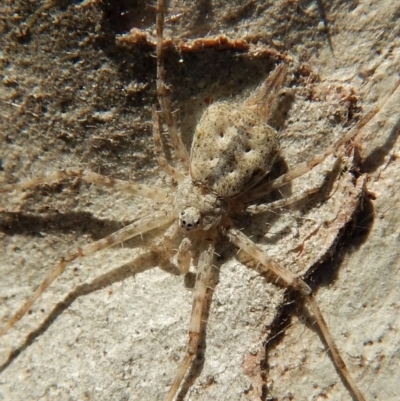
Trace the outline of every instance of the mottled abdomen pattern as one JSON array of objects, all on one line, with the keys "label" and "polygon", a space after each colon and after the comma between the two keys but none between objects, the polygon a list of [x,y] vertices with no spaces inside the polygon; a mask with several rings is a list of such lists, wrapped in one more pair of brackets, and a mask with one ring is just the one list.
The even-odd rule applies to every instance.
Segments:
[{"label": "mottled abdomen pattern", "polygon": [[219,102],[210,106],[204,113],[197,126],[191,150],[190,174],[193,180],[219,196],[228,198],[243,192],[252,187],[269,172],[276,156],[278,147],[276,131],[266,123],[265,119],[260,116],[256,109],[229,102]]}]

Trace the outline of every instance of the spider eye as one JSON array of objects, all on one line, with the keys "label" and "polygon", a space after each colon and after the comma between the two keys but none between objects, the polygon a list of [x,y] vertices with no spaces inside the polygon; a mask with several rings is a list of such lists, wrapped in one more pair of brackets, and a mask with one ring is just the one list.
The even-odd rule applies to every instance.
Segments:
[{"label": "spider eye", "polygon": [[190,230],[197,229],[200,223],[201,219],[201,215],[200,213],[196,208],[192,207],[186,207],[185,210],[179,212],[179,216],[180,226],[185,229],[189,231]]}]

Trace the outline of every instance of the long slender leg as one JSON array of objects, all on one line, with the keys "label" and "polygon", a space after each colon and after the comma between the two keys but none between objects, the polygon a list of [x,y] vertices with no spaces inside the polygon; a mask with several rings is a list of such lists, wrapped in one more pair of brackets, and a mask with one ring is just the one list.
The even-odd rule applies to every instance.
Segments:
[{"label": "long slender leg", "polygon": [[196,280],[189,331],[189,340],[185,356],[179,368],[173,383],[166,397],[166,401],[172,401],[180,386],[182,381],[192,362],[195,356],[198,346],[201,323],[202,323],[201,319],[207,292],[207,290],[211,276],[214,251],[214,242],[211,241],[204,244],[199,259],[199,269]]},{"label": "long slender leg", "polygon": [[105,249],[134,237],[170,223],[175,217],[171,214],[165,211],[160,211],[141,219],[104,238],[87,245],[80,247],[61,258],[56,267],[52,269],[34,293],[6,323],[0,330],[0,336],[4,335],[17,322],[27,313],[33,304],[49,286],[53,281],[63,273],[65,269],[73,260],[87,256],[103,249]]},{"label": "long slender leg", "polygon": [[47,184],[51,184],[67,178],[77,178],[86,182],[130,193],[136,196],[141,196],[159,202],[165,201],[169,195],[168,191],[158,188],[153,188],[143,185],[134,184],[129,182],[104,176],[90,171],[76,168],[68,168],[46,176],[40,177],[20,183],[12,184],[8,184],[0,187],[0,193],[8,193],[17,190],[21,191],[34,188],[40,185]]},{"label": "long slender leg", "polygon": [[259,247],[240,231],[234,228],[229,228],[226,234],[231,242],[235,244],[240,249],[256,260],[284,281],[286,285],[294,288],[299,291],[304,295],[307,295],[311,293],[311,288],[297,275],[279,265],[267,256]]},{"label": "long slender leg", "polygon": [[164,14],[164,0],[157,0],[157,18],[156,22],[157,36],[157,45],[156,49],[157,55],[157,94],[163,116],[166,122],[174,151],[176,159],[182,166],[185,171],[189,171],[189,155],[183,143],[177,127],[175,116],[172,112],[171,102],[168,97],[168,90],[166,85],[163,48],[163,36]]},{"label": "long slender leg", "polygon": [[317,322],[318,326],[322,333],[323,337],[327,344],[334,361],[336,367],[338,371],[343,377],[347,383],[349,387],[356,397],[357,401],[366,401],[363,395],[352,377],[349,372],[332,337],[329,330],[324,318],[312,294],[305,296],[305,298],[311,310],[311,311]]},{"label": "long slender leg", "polygon": [[270,203],[262,204],[252,205],[246,208],[246,211],[251,214],[259,214],[268,212],[283,208],[299,201],[307,197],[312,195],[321,190],[319,186],[318,188],[313,188],[309,190],[300,193],[287,198],[281,199],[275,201]]},{"label": "long slender leg", "polygon": [[251,96],[245,101],[244,106],[251,109],[255,109],[264,120],[267,121],[270,113],[270,107],[273,103],[275,98],[285,79],[287,72],[287,66],[284,64],[279,64],[275,69],[255,92],[252,96]]},{"label": "long slender leg", "polygon": [[173,167],[168,163],[166,158],[162,149],[161,140],[160,130],[159,117],[155,105],[153,105],[152,108],[153,133],[153,138],[156,152],[158,156],[158,162],[161,168],[176,181],[179,182],[183,181],[185,177],[181,172]]},{"label": "long slender leg", "polygon": [[253,242],[246,236],[237,229],[232,228],[227,231],[228,238],[240,249],[247,253],[251,257],[261,264],[258,268],[271,271],[277,276],[283,279],[288,286],[300,291],[308,303],[326,342],[332,355],[336,368],[356,397],[358,401],[365,401],[364,397],[354,381],[351,377],[343,360],[335,344],[324,319],[312,295],[309,286],[298,276],[285,269],[277,263],[273,261]]},{"label": "long slender leg", "polygon": [[366,114],[358,124],[351,129],[333,145],[317,156],[307,162],[300,164],[287,173],[272,181],[251,190],[240,199],[246,203],[255,200],[265,195],[273,190],[278,189],[292,181],[292,180],[301,176],[307,173],[316,166],[325,160],[330,155],[336,152],[338,148],[350,140],[376,116],[389,99],[400,86],[400,80],[398,80],[396,84],[387,94],[378,105]]}]

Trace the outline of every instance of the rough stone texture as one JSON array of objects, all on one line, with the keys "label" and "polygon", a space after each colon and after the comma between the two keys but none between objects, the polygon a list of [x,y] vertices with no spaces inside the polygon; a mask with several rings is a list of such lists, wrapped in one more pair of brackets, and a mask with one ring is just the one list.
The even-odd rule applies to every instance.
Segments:
[{"label": "rough stone texture", "polygon": [[[155,62],[152,48],[122,45],[115,38],[133,27],[154,31],[154,10],[142,1],[129,8],[129,2],[61,1],[1,3],[0,40],[1,45],[0,132],[1,182],[15,182],[44,174],[66,166],[78,166],[120,178],[161,186],[166,178],[157,169],[151,137],[151,106],[155,101]],[[145,246],[140,238],[119,247],[76,262],[38,301],[29,313],[1,341],[0,399],[8,400],[111,400],[162,400],[172,381],[186,345],[192,292],[184,286],[182,278],[149,266],[129,264]],[[399,6],[395,0],[349,2],[334,1],[320,9],[321,2],[172,2],[167,36],[193,38],[218,33],[260,41],[294,59],[288,84],[295,95],[286,117],[276,124],[281,134],[281,157],[290,168],[333,143],[359,115],[377,104],[395,83],[399,73]],[[362,172],[368,173],[368,195],[354,225],[346,231],[332,257],[316,272],[317,300],[353,377],[369,400],[396,400],[400,390],[398,382],[399,350],[399,221],[399,93],[357,138]],[[192,400],[326,400],[351,400],[313,326],[299,321],[300,310],[290,322],[283,322],[284,333],[268,347],[263,372],[256,363],[285,293],[236,260],[233,246],[222,245],[216,264],[220,270],[207,327],[205,359],[185,397]],[[71,247],[106,236],[150,208],[147,203],[74,181],[36,190],[21,200],[17,194],[2,198],[0,273],[1,316],[5,320],[34,289],[59,257]],[[233,51],[208,51],[179,55],[171,51],[167,56],[167,74],[179,114],[185,143],[189,148],[195,125],[208,100],[244,95],[261,82],[278,60],[265,56],[251,57]],[[254,235],[270,254],[285,259],[286,252],[301,241],[305,220],[297,209],[271,220],[249,223],[246,233]],[[294,194],[322,174],[323,168],[289,187]],[[315,224],[334,219],[324,207]],[[342,101],[352,87],[357,100]],[[308,67],[321,77],[314,84]],[[8,359],[13,348],[21,353]],[[328,31],[321,20],[325,13]]]}]

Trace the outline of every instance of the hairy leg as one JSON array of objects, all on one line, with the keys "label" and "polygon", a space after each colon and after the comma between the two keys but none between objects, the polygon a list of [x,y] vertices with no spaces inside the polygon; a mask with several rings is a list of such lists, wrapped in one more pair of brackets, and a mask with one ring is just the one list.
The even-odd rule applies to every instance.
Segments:
[{"label": "hairy leg", "polygon": [[168,89],[166,84],[163,52],[163,37],[164,15],[164,0],[158,0],[156,9],[157,13],[156,27],[157,31],[157,44],[156,48],[157,54],[157,94],[163,117],[166,122],[174,151],[176,160],[181,164],[185,172],[189,171],[189,155],[183,143],[177,126],[175,117],[172,111],[171,101],[168,96]]},{"label": "hairy leg", "polygon": [[330,155],[336,153],[339,148],[358,134],[380,111],[394,93],[400,87],[400,79],[387,94],[378,105],[368,112],[357,125],[351,129],[341,138],[334,144],[323,152],[306,162],[302,163],[295,167],[290,171],[276,179],[253,189],[243,196],[241,196],[241,200],[246,203],[253,201],[267,194],[273,190],[280,188],[297,178],[307,173],[316,166],[321,163]]},{"label": "hairy leg", "polygon": [[76,259],[87,256],[125,241],[136,236],[147,232],[169,223],[174,219],[173,215],[165,211],[160,211],[141,219],[102,239],[78,248],[62,257],[54,269],[50,271],[43,281],[33,294],[19,309],[4,325],[0,330],[0,336],[4,335],[7,331],[17,323],[29,310],[34,303],[43,293],[55,279],[61,275],[69,264]]},{"label": "hairy leg", "polygon": [[159,117],[155,105],[153,105],[152,110],[153,132],[153,138],[157,155],[158,162],[161,168],[170,176],[177,182],[183,181],[185,177],[179,170],[173,167],[168,163],[164,153],[162,149],[161,140],[160,128]]},{"label": "hairy leg", "polygon": [[185,355],[181,363],[173,383],[166,398],[166,401],[172,401],[174,398],[196,354],[198,347],[200,330],[202,322],[201,318],[206,298],[207,291],[211,277],[213,257],[214,255],[214,242],[212,241],[202,244],[203,248],[200,254],[198,270],[195,287],[192,309],[189,330],[189,340]]},{"label": "hairy leg", "polygon": [[356,397],[357,401],[365,401],[365,398],[350,375],[346,366],[331,335],[329,330],[316,302],[311,293],[310,287],[297,275],[284,268],[272,260],[253,242],[246,236],[237,229],[231,228],[227,233],[228,238],[238,247],[259,263],[258,268],[261,271],[271,271],[275,275],[283,280],[285,284],[299,291],[307,302],[314,316],[332,355],[335,365],[338,371],[342,376],[345,382]]},{"label": "hairy leg", "polygon": [[156,202],[161,202],[166,200],[169,195],[168,191],[158,188],[152,188],[147,186],[135,184],[125,181],[104,176],[90,171],[77,168],[67,168],[49,175],[36,178],[22,182],[13,184],[7,184],[1,187],[0,188],[0,194],[5,193],[9,193],[15,191],[22,191],[35,188],[40,185],[52,184],[68,178],[77,178],[83,181],[97,185],[118,190],[138,196],[141,196],[152,200]]}]

